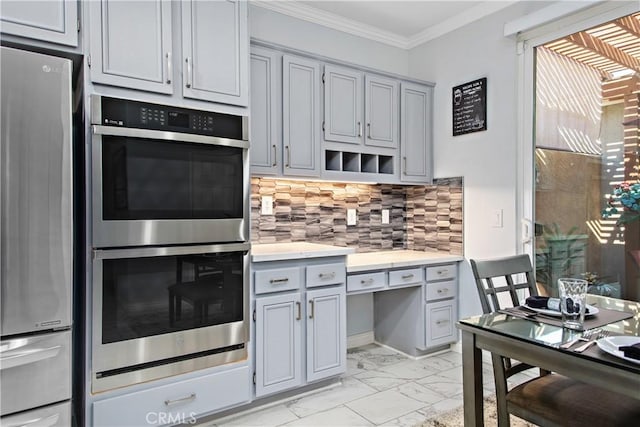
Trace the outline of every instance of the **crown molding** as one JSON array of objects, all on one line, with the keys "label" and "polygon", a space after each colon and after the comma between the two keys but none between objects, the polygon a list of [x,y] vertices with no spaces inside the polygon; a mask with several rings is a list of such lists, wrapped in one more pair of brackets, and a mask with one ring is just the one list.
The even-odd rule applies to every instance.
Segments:
[{"label": "crown molding", "polygon": [[365,24],[328,12],[302,4],[290,1],[273,1],[258,0],[250,2],[253,5],[266,9],[337,30],[382,43],[403,49],[408,49],[409,41],[406,37]]},{"label": "crown molding", "polygon": [[303,4],[293,1],[282,1],[252,0],[250,4],[266,9],[357,36],[407,50],[434,39],[479,19],[496,12],[517,2],[517,0],[511,1],[484,1],[462,13],[448,19],[411,37],[407,37],[353,20]]}]

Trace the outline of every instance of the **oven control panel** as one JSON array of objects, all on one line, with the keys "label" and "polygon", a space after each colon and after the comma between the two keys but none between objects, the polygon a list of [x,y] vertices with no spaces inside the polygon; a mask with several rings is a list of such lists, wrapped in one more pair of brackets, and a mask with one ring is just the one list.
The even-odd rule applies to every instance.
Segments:
[{"label": "oven control panel", "polygon": [[244,117],[234,115],[169,106],[107,97],[102,96],[99,102],[101,113],[98,124],[109,126],[146,129],[196,134],[242,140],[247,139],[243,132],[243,123]]}]

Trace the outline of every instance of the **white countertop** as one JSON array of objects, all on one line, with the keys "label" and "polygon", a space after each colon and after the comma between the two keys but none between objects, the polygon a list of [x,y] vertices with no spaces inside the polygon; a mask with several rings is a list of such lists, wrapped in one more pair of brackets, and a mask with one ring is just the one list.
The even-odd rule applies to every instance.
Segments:
[{"label": "white countertop", "polygon": [[313,258],[335,256],[343,256],[354,253],[355,249],[351,248],[303,242],[294,242],[292,243],[258,244],[252,245],[252,262],[278,261],[285,260]]},{"label": "white countertop", "polygon": [[445,253],[404,250],[397,250],[393,251],[386,251],[352,254],[347,257],[347,273],[375,270],[382,269],[407,267],[414,266],[463,261],[464,257],[457,255],[453,255]]}]

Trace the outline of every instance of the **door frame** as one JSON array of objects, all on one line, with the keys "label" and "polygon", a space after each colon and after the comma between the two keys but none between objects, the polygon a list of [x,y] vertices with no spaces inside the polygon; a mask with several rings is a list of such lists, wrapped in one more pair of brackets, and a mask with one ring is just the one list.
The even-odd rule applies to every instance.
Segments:
[{"label": "door frame", "polygon": [[535,88],[535,48],[549,42],[602,24],[639,11],[636,2],[624,2],[608,1],[552,22],[546,23],[518,34],[517,39],[517,76],[517,154],[516,191],[519,196],[516,201],[516,217],[520,218],[521,232],[516,234],[518,241],[518,252],[528,254],[535,263],[535,242],[534,237],[535,203],[534,161],[535,145],[535,103],[536,99]]}]

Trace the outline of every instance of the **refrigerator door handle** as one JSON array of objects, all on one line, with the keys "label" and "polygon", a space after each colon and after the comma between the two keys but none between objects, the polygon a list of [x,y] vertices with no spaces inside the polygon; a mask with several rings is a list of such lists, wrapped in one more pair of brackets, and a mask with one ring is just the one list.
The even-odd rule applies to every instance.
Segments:
[{"label": "refrigerator door handle", "polygon": [[60,414],[54,414],[46,417],[42,417],[26,421],[27,422],[20,422],[17,424],[10,423],[4,427],[26,427],[30,426],[39,427],[51,427],[56,426],[60,418]]},{"label": "refrigerator door handle", "polygon": [[0,356],[0,370],[4,370],[19,366],[35,363],[47,359],[56,357],[59,353],[62,347],[60,344],[49,348],[42,348],[26,349],[19,351],[6,352]]}]

